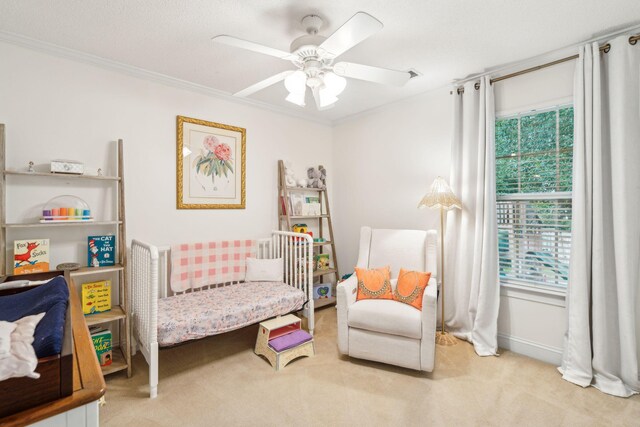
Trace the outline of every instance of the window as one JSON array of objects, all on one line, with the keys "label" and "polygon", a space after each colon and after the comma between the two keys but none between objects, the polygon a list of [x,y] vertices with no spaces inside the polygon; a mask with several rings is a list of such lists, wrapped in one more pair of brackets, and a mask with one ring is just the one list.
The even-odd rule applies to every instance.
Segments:
[{"label": "window", "polygon": [[573,123],[573,106],[562,106],[556,108],[519,114],[497,119],[495,131],[496,145],[496,170],[499,265],[501,283],[533,286],[554,289],[566,289],[568,279],[571,238]]}]

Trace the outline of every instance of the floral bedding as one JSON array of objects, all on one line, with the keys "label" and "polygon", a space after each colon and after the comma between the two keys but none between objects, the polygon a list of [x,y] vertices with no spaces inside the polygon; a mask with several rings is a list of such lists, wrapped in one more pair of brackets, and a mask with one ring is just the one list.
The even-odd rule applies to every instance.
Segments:
[{"label": "floral bedding", "polygon": [[275,316],[282,315],[301,309],[306,299],[304,292],[281,282],[248,282],[163,298],[158,301],[158,345],[169,346],[186,341],[223,333],[250,325]]}]

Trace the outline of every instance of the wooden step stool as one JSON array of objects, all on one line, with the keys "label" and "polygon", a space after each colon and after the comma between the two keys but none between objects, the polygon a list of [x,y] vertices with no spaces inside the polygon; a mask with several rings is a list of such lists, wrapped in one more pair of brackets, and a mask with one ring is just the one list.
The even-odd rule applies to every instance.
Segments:
[{"label": "wooden step stool", "polygon": [[269,345],[270,341],[301,330],[301,320],[293,314],[283,316],[268,320],[260,323],[255,348],[255,353],[265,357],[277,371],[296,358],[306,356],[313,356],[315,353],[314,341],[312,337],[310,340],[278,352],[274,348]]}]

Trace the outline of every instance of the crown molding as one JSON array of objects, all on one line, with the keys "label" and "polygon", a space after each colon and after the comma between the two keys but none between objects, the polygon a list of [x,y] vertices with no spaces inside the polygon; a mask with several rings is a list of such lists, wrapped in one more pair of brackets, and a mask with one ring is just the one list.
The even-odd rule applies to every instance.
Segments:
[{"label": "crown molding", "polygon": [[141,79],[180,89],[187,90],[197,93],[235,103],[255,107],[276,113],[328,126],[334,125],[331,120],[323,119],[307,114],[272,105],[264,102],[246,98],[235,97],[229,93],[203,85],[184,80],[101,57],[18,34],[4,31],[0,31],[0,41],[63,58],[96,66],[105,69],[117,72]]}]

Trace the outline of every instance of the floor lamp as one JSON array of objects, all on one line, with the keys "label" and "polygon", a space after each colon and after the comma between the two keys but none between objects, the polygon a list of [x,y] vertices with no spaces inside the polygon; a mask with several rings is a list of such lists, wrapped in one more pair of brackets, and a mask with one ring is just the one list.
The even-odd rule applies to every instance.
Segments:
[{"label": "floor lamp", "polygon": [[445,327],[445,284],[444,261],[444,219],[445,211],[455,208],[462,209],[461,201],[457,198],[445,180],[441,177],[437,177],[432,184],[429,191],[420,202],[418,206],[420,208],[425,206],[431,208],[440,210],[440,232],[441,250],[440,265],[441,287],[440,293],[441,299],[441,316],[442,324],[441,331],[436,333],[436,343],[440,345],[454,345],[458,342],[455,337],[447,333]]}]

